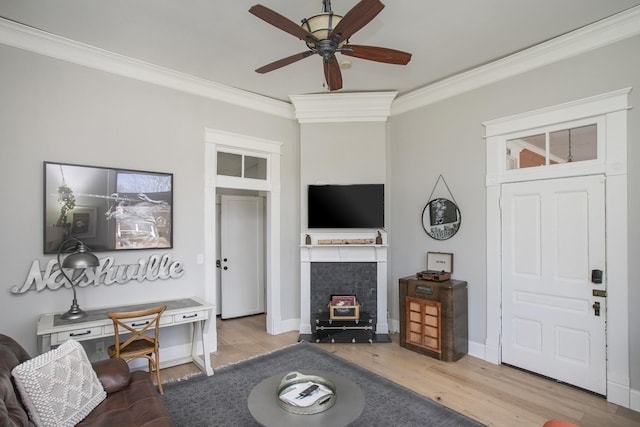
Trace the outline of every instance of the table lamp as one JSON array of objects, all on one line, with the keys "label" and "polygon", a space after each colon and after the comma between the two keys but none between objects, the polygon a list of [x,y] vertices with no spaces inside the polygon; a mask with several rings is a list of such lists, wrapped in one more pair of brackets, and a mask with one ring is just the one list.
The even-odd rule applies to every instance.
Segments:
[{"label": "table lamp", "polygon": [[[70,237],[62,242],[58,250],[57,259],[59,268],[63,276],[70,283],[73,293],[73,299],[72,304],[69,310],[61,316],[62,319],[69,320],[73,320],[80,319],[86,316],[85,311],[81,310],[77,302],[76,287],[83,275],[78,275],[76,283],[68,276],[64,269],[85,269],[99,266],[99,259],[89,251],[82,241],[74,237]],[[61,254],[64,252],[71,242],[75,243],[74,251],[65,257],[64,261],[61,263]]]}]

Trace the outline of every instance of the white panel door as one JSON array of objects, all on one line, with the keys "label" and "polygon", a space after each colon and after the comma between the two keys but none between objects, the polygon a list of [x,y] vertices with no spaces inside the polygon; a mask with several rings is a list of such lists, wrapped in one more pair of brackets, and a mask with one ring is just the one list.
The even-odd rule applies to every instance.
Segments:
[{"label": "white panel door", "polygon": [[605,273],[601,284],[592,283],[592,270],[605,270],[605,240],[604,179],[601,175],[506,184],[502,186],[503,285],[502,290],[502,361],[600,394],[606,395],[606,297],[594,296],[593,290],[602,291],[606,289]]},{"label": "white panel door", "polygon": [[265,312],[264,303],[264,271],[263,202],[261,197],[241,196],[230,196],[222,195],[221,200],[221,264],[221,318],[225,319],[261,313]]}]

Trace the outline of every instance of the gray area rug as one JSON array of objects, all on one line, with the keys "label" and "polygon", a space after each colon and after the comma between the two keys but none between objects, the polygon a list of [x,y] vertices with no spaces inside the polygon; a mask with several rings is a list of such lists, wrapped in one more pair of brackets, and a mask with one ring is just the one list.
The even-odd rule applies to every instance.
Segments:
[{"label": "gray area rug", "polygon": [[285,374],[291,371],[320,370],[329,371],[349,378],[361,387],[365,396],[365,407],[361,415],[351,426],[432,426],[436,427],[453,426],[479,426],[483,425],[438,403],[424,397],[408,389],[334,355],[314,344],[303,342],[289,347],[215,370],[214,376],[200,375],[187,380],[165,384],[163,400],[178,427],[221,426],[237,426],[246,427],[259,425],[248,411],[247,400],[252,388],[263,380],[276,374]]}]

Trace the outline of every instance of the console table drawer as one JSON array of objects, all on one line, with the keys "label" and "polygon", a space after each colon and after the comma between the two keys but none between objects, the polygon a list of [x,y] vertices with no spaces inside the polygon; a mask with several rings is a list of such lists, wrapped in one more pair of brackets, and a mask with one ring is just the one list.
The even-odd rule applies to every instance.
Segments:
[{"label": "console table drawer", "polygon": [[70,339],[75,339],[73,340],[79,341],[103,336],[103,327],[91,327],[65,331],[52,334],[52,344],[60,344]]},{"label": "console table drawer", "polygon": [[207,320],[207,313],[204,309],[199,311],[195,311],[179,314],[173,315],[173,323],[176,324],[184,323],[188,323],[200,320]]},{"label": "console table drawer", "polygon": [[[150,322],[153,317],[146,317],[142,318],[138,318],[129,321],[123,322],[133,328],[139,329]],[[172,316],[161,316],[160,321],[160,327],[172,324]],[[105,333],[108,335],[114,335],[114,329],[113,324],[109,324],[111,325],[105,326]],[[120,333],[128,333],[129,331],[122,327],[119,330]],[[153,330],[153,326],[149,328]]]}]

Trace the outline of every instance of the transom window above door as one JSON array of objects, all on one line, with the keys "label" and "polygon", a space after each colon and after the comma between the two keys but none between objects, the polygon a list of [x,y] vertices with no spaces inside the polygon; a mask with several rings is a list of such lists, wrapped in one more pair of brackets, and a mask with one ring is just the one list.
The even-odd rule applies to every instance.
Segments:
[{"label": "transom window above door", "polygon": [[267,180],[267,168],[268,162],[266,158],[252,156],[227,152],[217,151],[217,175],[263,180]]},{"label": "transom window above door", "polygon": [[524,136],[508,139],[506,143],[505,158],[506,162],[505,166],[507,170],[571,163],[598,159],[598,124],[592,124],[561,128],[556,130],[546,129],[542,132],[533,132]]}]

